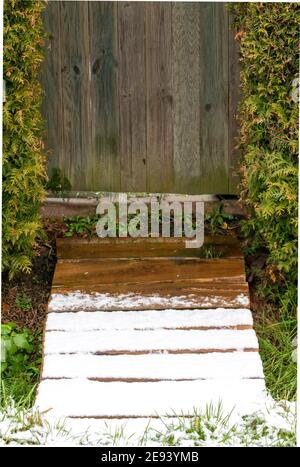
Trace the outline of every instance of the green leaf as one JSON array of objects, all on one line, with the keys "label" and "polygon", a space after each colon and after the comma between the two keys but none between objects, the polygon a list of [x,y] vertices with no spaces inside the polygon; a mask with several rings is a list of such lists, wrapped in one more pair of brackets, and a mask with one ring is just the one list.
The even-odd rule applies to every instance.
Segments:
[{"label": "green leaf", "polygon": [[17,334],[13,336],[13,340],[15,344],[18,348],[24,349],[30,351],[32,350],[32,346],[29,344],[27,336],[23,333],[24,334]]}]

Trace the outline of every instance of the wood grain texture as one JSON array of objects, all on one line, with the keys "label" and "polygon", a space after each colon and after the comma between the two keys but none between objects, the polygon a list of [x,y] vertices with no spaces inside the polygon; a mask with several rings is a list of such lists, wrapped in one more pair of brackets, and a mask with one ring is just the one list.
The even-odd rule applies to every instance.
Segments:
[{"label": "wood grain texture", "polygon": [[150,258],[148,259],[142,259],[118,260],[108,259],[104,262],[92,261],[73,263],[58,263],[55,272],[53,280],[53,286],[60,287],[68,287],[72,286],[80,288],[80,284],[88,284],[89,287],[93,285],[102,284],[128,284],[128,292],[130,292],[130,284],[139,283],[157,283],[165,281],[185,281],[194,280],[201,282],[241,283],[245,281],[244,261],[240,259],[236,259],[232,260],[228,259],[210,260],[192,259],[193,260],[165,258],[154,260]]},{"label": "wood grain texture", "polygon": [[53,168],[62,166],[64,165],[63,152],[63,126],[61,125],[63,108],[62,95],[61,66],[61,48],[60,2],[50,2],[47,7],[47,10],[42,13],[44,27],[47,35],[45,51],[45,59],[42,66],[41,81],[44,93],[42,108],[42,113],[45,119],[45,142],[48,153],[48,172],[51,174]]},{"label": "wood grain texture", "polygon": [[238,41],[234,39],[235,34],[233,28],[232,16],[229,13],[228,18],[228,26],[229,72],[229,97],[228,120],[228,165],[229,185],[228,192],[234,194],[238,194],[238,186],[240,178],[239,175],[238,170],[240,154],[237,147],[238,143],[238,122],[237,120],[238,104],[241,92],[240,87],[240,70],[239,61],[240,49]]},{"label": "wood grain texture", "polygon": [[200,94],[199,99],[201,116],[199,133],[200,137],[201,193],[214,193],[217,186],[219,194],[228,193],[228,16],[226,4],[211,2],[202,4],[200,19],[201,38],[200,47]]},{"label": "wood grain texture", "polygon": [[90,117],[91,149],[87,157],[89,187],[94,190],[120,191],[120,162],[119,119],[117,63],[117,4],[112,2],[88,2],[89,20],[89,78],[91,86],[89,107]]},{"label": "wood grain texture", "polygon": [[217,193],[224,194],[236,192],[237,178],[235,174],[238,157],[234,141],[236,130],[235,116],[238,99],[238,48],[229,29],[231,21],[225,4],[213,2],[106,2],[63,1],[49,2],[44,14],[46,30],[50,33],[43,72],[41,79],[46,93],[43,105],[43,113],[46,119],[46,144],[50,152],[49,169],[59,167],[70,180],[74,191],[104,191],[165,192],[199,194]]},{"label": "wood grain texture", "polygon": [[200,81],[200,57],[199,52],[200,30],[200,13],[199,4],[195,3],[179,3],[172,3],[173,64],[174,127],[174,191],[179,192],[198,193],[203,192],[201,185],[200,172],[200,144],[199,140],[200,128],[200,91],[199,87]]},{"label": "wood grain texture", "polygon": [[72,1],[70,2],[61,2],[61,31],[62,53],[62,87],[63,109],[63,118],[61,123],[64,129],[64,172],[74,186],[78,189],[85,189],[87,181],[87,163],[90,146],[90,127],[91,123],[89,110],[90,94],[89,65],[89,44],[88,39],[89,35],[88,24],[88,2],[82,2]]},{"label": "wood grain texture", "polygon": [[146,167],[147,162],[146,153],[146,94],[145,45],[145,34],[144,13],[145,5],[141,2],[118,2],[118,55],[119,63],[120,129],[121,153],[121,191],[146,191],[147,182],[146,177],[147,172]]},{"label": "wood grain texture", "polygon": [[172,72],[172,55],[170,52],[172,49],[172,7],[171,3],[149,2],[145,4],[145,27],[146,61],[147,125],[146,131],[147,141],[147,191],[152,192],[167,192],[173,189],[173,117],[172,113],[173,105]]},{"label": "wood grain texture", "polygon": [[190,258],[194,257],[202,258],[211,251],[223,258],[242,258],[243,255],[240,243],[235,237],[227,236],[205,236],[204,248],[197,249],[193,248],[186,248],[185,242],[186,238],[133,238],[129,237],[125,238],[94,238],[90,239],[72,238],[59,238],[56,240],[57,254],[58,261],[79,261],[87,259],[124,258],[165,257]]}]

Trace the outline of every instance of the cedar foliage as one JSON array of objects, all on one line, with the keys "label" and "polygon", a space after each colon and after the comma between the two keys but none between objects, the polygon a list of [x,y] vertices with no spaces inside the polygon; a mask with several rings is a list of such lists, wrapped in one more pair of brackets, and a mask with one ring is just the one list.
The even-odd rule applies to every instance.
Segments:
[{"label": "cedar foliage", "polygon": [[8,271],[11,278],[16,272],[28,272],[31,266],[31,262],[34,252],[35,240],[41,228],[39,212],[40,203],[44,194],[44,186],[46,178],[42,138],[43,123],[40,111],[42,92],[38,77],[39,69],[43,56],[43,28],[41,14],[44,7],[42,1],[30,0],[9,0],[4,3],[4,48],[3,73],[6,84],[6,100],[3,106],[3,222],[3,268]]},{"label": "cedar foliage", "polygon": [[286,311],[294,310],[296,302],[297,284],[297,267],[298,153],[298,100],[295,96],[295,88],[299,71],[299,32],[300,6],[296,3],[235,3],[230,6],[235,18],[236,39],[240,41],[241,85],[242,96],[239,111],[241,163],[241,195],[249,210],[249,218],[244,225],[244,231],[251,239],[252,253],[265,247],[268,254],[268,264],[267,271],[271,286],[273,299]]}]

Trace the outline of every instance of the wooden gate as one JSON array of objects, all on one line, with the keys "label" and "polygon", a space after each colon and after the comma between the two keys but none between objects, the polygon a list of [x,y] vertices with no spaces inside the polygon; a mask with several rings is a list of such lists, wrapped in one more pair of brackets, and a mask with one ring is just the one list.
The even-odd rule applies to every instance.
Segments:
[{"label": "wooden gate", "polygon": [[42,78],[45,95],[43,110],[46,120],[46,143],[49,150],[49,169],[60,168],[71,182],[73,190],[188,193],[187,194],[236,193],[236,179],[235,172],[237,156],[234,146],[236,105],[238,97],[238,51],[230,26],[230,19],[225,3],[130,2],[64,1],[50,1],[44,13],[45,26],[49,36]]}]

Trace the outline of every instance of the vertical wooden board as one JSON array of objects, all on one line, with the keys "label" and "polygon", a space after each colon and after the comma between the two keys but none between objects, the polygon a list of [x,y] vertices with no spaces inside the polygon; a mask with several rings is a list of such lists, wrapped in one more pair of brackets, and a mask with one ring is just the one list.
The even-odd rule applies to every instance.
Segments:
[{"label": "vertical wooden board", "polygon": [[172,7],[173,55],[173,86],[174,108],[174,191],[191,194],[196,194],[201,192],[201,179],[199,154],[200,152],[199,139],[200,127],[199,86],[200,58],[199,53],[200,7],[200,3],[189,3],[173,2]]},{"label": "vertical wooden board", "polygon": [[121,162],[121,191],[133,191],[137,192],[146,190],[147,159],[146,150],[146,93],[145,52],[145,42],[144,37],[145,33],[144,16],[145,6],[143,2],[118,2],[118,46],[119,80],[120,132]]},{"label": "vertical wooden board", "polygon": [[90,115],[89,111],[90,93],[89,66],[89,41],[88,18],[88,2],[80,1],[63,1],[61,4],[61,32],[62,54],[62,87],[63,109],[63,119],[62,124],[64,128],[64,161],[63,168],[73,187],[78,190],[84,190],[88,188],[86,181],[87,156],[89,152],[90,142]]},{"label": "vertical wooden board", "polygon": [[172,6],[170,2],[147,2],[145,8],[146,65],[147,107],[147,191],[152,192],[171,192],[173,187],[173,138],[172,105],[173,98],[172,93]]},{"label": "vertical wooden board", "polygon": [[239,54],[239,44],[237,40],[235,40],[235,34],[233,29],[232,18],[230,14],[228,15],[229,27],[228,36],[229,46],[229,113],[228,117],[229,127],[229,139],[228,143],[229,159],[229,194],[238,194],[238,189],[239,177],[238,170],[240,153],[237,148],[238,125],[237,118],[238,104],[240,96],[240,77]]},{"label": "vertical wooden board", "polygon": [[90,44],[89,79],[91,83],[90,101],[91,139],[91,146],[90,151],[87,155],[87,188],[93,190],[120,191],[120,167],[118,94],[117,83],[117,4],[113,2],[104,2],[88,2],[89,14],[89,38]]},{"label": "vertical wooden board", "polygon": [[53,168],[60,167],[62,163],[63,141],[62,110],[61,66],[60,19],[60,2],[49,2],[42,15],[45,30],[47,37],[45,47],[45,56],[42,67],[40,78],[44,93],[42,105],[42,113],[45,120],[45,145],[48,156],[48,171],[50,175]]},{"label": "vertical wooden board", "polygon": [[201,39],[200,44],[200,100],[199,104],[201,113],[200,134],[200,141],[202,193],[227,194],[228,190],[228,14],[225,3],[208,2],[199,4],[201,9],[200,20]]}]

